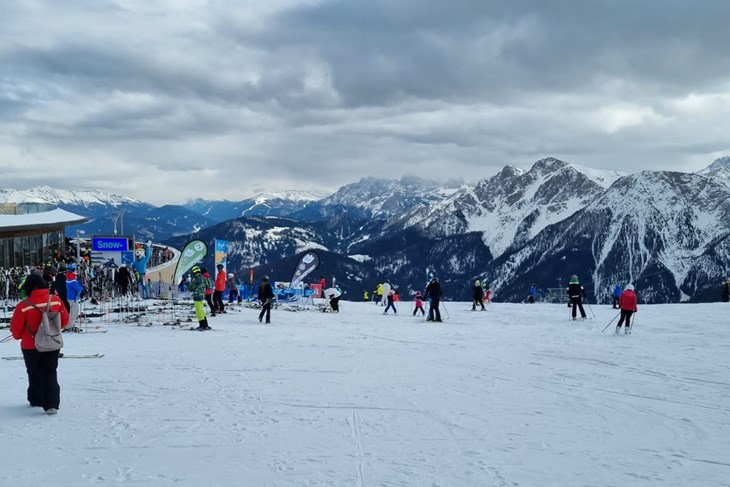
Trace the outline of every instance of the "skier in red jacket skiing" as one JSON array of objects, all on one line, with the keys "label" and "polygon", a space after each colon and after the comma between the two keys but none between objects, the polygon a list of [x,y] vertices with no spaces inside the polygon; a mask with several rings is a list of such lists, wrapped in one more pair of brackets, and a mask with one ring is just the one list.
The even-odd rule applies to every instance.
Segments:
[{"label": "skier in red jacket skiing", "polygon": [[638,311],[637,302],[637,296],[634,291],[634,287],[632,284],[628,284],[619,299],[619,305],[621,309],[620,313],[621,315],[615,331],[616,335],[619,333],[622,325],[625,320],[625,334],[630,334],[631,325],[630,322],[632,314]]}]

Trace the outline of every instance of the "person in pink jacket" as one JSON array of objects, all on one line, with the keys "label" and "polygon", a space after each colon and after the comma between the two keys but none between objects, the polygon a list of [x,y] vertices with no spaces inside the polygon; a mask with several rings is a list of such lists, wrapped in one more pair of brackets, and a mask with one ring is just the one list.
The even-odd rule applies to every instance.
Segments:
[{"label": "person in pink jacket", "polygon": [[618,322],[615,333],[619,333],[622,325],[625,320],[625,334],[631,334],[631,324],[630,322],[632,314],[638,311],[637,302],[637,296],[634,291],[634,287],[632,284],[628,284],[619,298],[620,316],[619,322]]}]

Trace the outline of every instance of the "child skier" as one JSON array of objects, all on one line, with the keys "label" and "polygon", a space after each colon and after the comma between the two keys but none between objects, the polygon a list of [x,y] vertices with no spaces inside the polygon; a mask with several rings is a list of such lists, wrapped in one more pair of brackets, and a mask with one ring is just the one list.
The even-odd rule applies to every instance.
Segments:
[{"label": "child skier", "polygon": [[416,316],[417,312],[420,311],[422,316],[426,315],[423,306],[423,304],[422,295],[420,291],[418,291],[415,296],[415,305],[413,313],[413,316]]}]

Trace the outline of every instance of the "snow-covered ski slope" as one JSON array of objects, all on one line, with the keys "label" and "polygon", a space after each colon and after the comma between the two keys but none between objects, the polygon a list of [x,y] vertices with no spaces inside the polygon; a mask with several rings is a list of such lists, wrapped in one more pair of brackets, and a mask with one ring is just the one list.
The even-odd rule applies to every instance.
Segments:
[{"label": "snow-covered ski slope", "polygon": [[[229,486],[730,486],[730,351],[729,304],[641,305],[632,336],[613,336],[613,325],[602,335],[601,330],[617,312],[607,306],[592,306],[596,319],[571,322],[565,304],[491,304],[485,312],[471,312],[469,303],[444,303],[450,318],[438,325],[410,317],[410,303],[400,302],[398,316],[384,316],[375,304],[341,302],[341,314],[273,310],[271,326],[258,324],[256,310],[244,309],[208,319],[218,333],[177,330],[162,325],[142,326],[99,322],[108,334],[68,334],[64,351],[69,354],[105,353],[102,359],[61,361],[59,367],[62,401],[58,416],[48,417],[25,403],[26,378],[22,361],[0,360],[0,484],[16,487],[44,485]],[[20,355],[18,343],[0,344],[0,356]]]}]

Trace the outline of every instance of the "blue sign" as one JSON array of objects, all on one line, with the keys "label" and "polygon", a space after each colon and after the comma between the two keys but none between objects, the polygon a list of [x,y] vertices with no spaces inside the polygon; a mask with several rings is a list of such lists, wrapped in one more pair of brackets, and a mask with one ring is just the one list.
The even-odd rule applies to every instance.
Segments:
[{"label": "blue sign", "polygon": [[94,237],[92,240],[92,251],[113,252],[125,252],[129,250],[127,238],[111,237]]},{"label": "blue sign", "polygon": [[121,261],[122,265],[131,264],[135,263],[134,262],[134,252],[129,251],[125,251],[121,253]]}]

